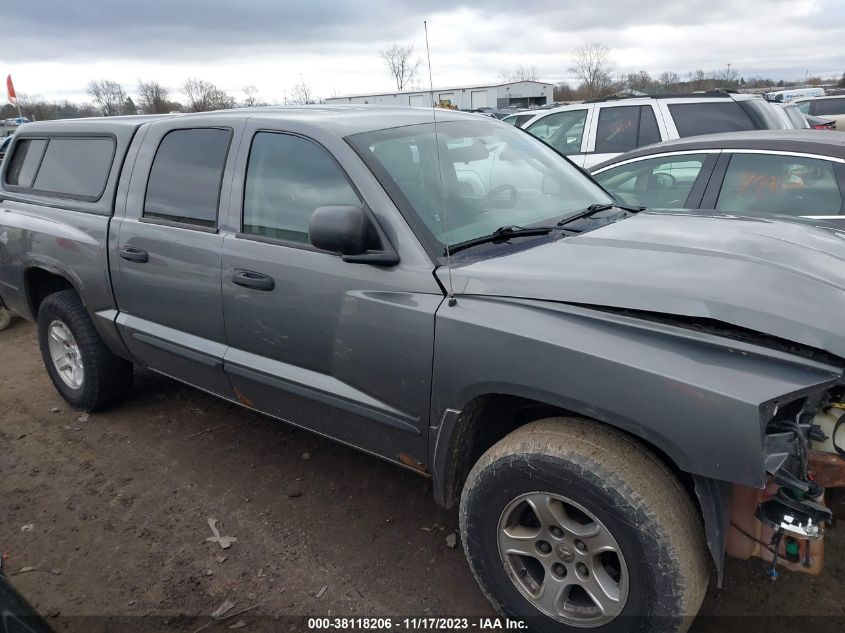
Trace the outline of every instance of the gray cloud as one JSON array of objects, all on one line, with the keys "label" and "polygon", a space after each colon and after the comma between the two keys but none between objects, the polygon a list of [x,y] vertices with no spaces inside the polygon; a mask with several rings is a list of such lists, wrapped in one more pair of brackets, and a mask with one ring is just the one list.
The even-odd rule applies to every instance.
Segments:
[{"label": "gray cloud", "polygon": [[[643,0],[487,0],[476,2],[464,0],[161,0],[40,0],[36,9],[16,1],[4,7],[0,71],[27,65],[29,91],[47,96],[84,91],[83,85],[103,71],[131,88],[139,77],[167,76],[166,69],[178,66],[182,75],[206,77],[234,90],[246,83],[246,70],[262,68],[248,80],[278,100],[285,85],[289,87],[304,73],[321,94],[390,89],[378,51],[391,41],[412,42],[423,55],[422,20],[430,20],[436,76],[449,83],[486,81],[496,78],[499,70],[520,64],[537,67],[543,80],[566,79],[574,47],[595,39],[611,47],[619,72],[643,68],[655,74],[667,69],[683,73],[698,68],[709,70],[731,62],[744,76],[803,77],[805,72],[829,74],[845,71],[841,42],[845,40],[845,1],[833,0],[683,0],[650,3]],[[179,78],[169,74],[172,89],[178,87]],[[51,64],[59,70],[36,72]]]},{"label": "gray cloud", "polygon": [[[682,2],[648,4],[640,0],[593,0],[589,2],[568,2],[557,0],[489,0],[484,2],[391,0],[311,0],[304,2],[264,0],[206,0],[202,2],[171,0],[143,0],[139,3],[121,3],[114,0],[42,0],[35,11],[24,3],[13,3],[3,11],[4,35],[3,56],[12,63],[53,60],[69,61],[92,56],[160,60],[216,59],[253,50],[296,51],[314,53],[407,38],[419,32],[423,18],[463,8],[479,10],[479,19],[507,16],[535,20],[538,28],[566,34],[586,29],[618,29],[637,25],[664,24],[679,26],[699,25],[703,28],[726,20],[751,19],[761,11],[775,13],[796,0],[689,0]],[[508,42],[483,41],[487,48],[513,46],[521,33],[514,33]]]}]

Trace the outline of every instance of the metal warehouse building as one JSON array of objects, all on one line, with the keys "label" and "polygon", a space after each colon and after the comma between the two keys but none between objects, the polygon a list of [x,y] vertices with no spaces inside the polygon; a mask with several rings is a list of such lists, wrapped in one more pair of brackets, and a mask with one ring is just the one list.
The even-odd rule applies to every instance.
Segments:
[{"label": "metal warehouse building", "polygon": [[327,98],[325,102],[335,104],[352,103],[425,107],[430,106],[431,102],[447,101],[461,109],[467,110],[489,107],[495,108],[518,107],[525,107],[533,105],[542,105],[553,101],[553,84],[534,81],[514,82],[488,85],[466,86],[447,88],[434,88],[433,95],[430,90],[377,93]]}]

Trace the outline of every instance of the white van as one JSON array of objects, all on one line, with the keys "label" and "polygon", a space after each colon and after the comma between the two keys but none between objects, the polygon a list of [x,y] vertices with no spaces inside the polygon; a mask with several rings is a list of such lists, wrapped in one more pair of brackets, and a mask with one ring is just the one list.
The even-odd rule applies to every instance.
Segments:
[{"label": "white van", "polygon": [[766,93],[765,98],[769,101],[781,103],[788,103],[800,98],[809,98],[813,97],[824,96],[825,92],[823,88],[800,88],[796,89],[783,90]]}]

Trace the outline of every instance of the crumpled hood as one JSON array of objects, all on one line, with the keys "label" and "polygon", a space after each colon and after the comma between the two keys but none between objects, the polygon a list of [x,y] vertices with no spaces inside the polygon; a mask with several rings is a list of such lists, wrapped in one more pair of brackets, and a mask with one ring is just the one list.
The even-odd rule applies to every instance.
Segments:
[{"label": "crumpled hood", "polygon": [[[451,273],[456,294],[499,296],[577,303],[713,319],[799,343],[845,358],[845,233],[789,222],[758,218],[644,212],[577,237],[570,237],[504,256],[455,267]],[[444,285],[448,283],[445,267],[437,271]]]}]

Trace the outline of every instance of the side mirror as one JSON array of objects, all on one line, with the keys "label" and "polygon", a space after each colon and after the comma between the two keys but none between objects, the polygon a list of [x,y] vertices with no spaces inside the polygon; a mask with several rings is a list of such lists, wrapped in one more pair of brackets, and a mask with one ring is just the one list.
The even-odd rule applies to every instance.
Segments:
[{"label": "side mirror", "polygon": [[319,207],[313,212],[309,224],[309,236],[311,244],[319,249],[346,256],[353,256],[363,254],[367,249],[367,240],[369,225],[367,215],[362,207],[350,205],[328,205]]}]

